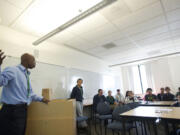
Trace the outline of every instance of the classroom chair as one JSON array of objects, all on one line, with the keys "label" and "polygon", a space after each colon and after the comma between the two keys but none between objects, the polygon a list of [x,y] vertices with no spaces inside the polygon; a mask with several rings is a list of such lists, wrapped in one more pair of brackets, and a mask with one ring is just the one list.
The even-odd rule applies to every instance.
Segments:
[{"label": "classroom chair", "polygon": [[106,125],[108,124],[108,120],[112,120],[112,113],[111,108],[109,104],[104,102],[102,102],[98,104],[97,107],[97,111],[95,115],[95,131],[97,132],[97,121],[96,120],[99,120],[100,122],[100,135],[102,135],[102,130],[103,132],[102,128],[102,124],[104,124],[105,128],[105,133],[106,131]]},{"label": "classroom chair", "polygon": [[[122,132],[123,130],[122,117],[121,119],[120,114],[130,110],[132,109],[127,105],[119,105],[121,106],[117,106],[114,110],[112,114],[113,116],[113,122],[107,125],[107,129],[108,129],[112,130],[113,134],[114,135],[114,134],[116,131],[119,135],[119,132]],[[129,135],[131,135],[131,134],[130,130],[135,128],[136,134],[138,134],[137,127],[136,123],[135,123],[132,121],[126,121],[125,128],[126,126],[126,131],[130,132],[129,133]]]},{"label": "classroom chair", "polygon": [[87,129],[90,129],[86,131],[86,133],[87,135],[91,135],[91,125],[88,117],[86,116],[80,116],[76,118],[77,125],[76,123],[77,127],[77,135],[81,134],[80,133],[80,131],[78,127],[78,124],[84,121],[86,121],[88,124],[89,128]]}]

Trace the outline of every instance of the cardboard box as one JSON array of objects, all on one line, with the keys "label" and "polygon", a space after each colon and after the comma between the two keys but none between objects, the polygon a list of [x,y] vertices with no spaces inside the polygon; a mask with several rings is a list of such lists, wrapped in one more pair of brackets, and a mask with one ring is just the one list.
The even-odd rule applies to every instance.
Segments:
[{"label": "cardboard box", "polygon": [[30,105],[28,109],[28,115],[27,124],[26,135],[76,135],[76,107],[75,100],[53,100],[47,105],[39,102],[35,102]]},{"label": "cardboard box", "polygon": [[42,88],[42,96],[47,99],[50,100],[52,100],[52,89],[48,88],[44,88],[43,90]]}]

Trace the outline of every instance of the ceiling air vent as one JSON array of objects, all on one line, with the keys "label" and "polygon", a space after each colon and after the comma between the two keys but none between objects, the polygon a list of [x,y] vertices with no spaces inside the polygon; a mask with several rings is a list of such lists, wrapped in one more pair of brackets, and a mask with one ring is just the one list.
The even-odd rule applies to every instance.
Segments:
[{"label": "ceiling air vent", "polygon": [[110,49],[115,47],[118,46],[113,43],[109,43],[101,46],[104,47],[106,49]]}]

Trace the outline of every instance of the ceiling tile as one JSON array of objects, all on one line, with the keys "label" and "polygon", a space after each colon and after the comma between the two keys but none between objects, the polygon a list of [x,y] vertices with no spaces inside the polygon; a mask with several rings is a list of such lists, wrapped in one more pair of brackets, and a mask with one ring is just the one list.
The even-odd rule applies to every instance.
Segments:
[{"label": "ceiling tile", "polygon": [[174,10],[172,11],[167,13],[167,16],[168,22],[172,23],[172,22],[180,20],[180,9],[176,9],[178,10]]},{"label": "ceiling tile", "polygon": [[132,35],[136,34],[149,30],[160,27],[161,26],[167,24],[166,21],[165,17],[163,16],[157,16],[159,17],[152,18],[152,19],[138,24],[123,30],[127,35]]},{"label": "ceiling tile", "polygon": [[99,46],[86,50],[86,52],[99,56],[99,52],[100,53],[107,51],[107,49],[101,46]]},{"label": "ceiling tile", "polygon": [[180,27],[179,29],[173,30],[171,31],[172,35],[171,35],[173,40],[176,41],[174,40],[179,40],[180,38]]},{"label": "ceiling tile", "polygon": [[55,35],[49,39],[49,40],[53,41],[57,43],[63,43],[69,40],[70,40],[76,36],[68,30],[65,30]]},{"label": "ceiling tile", "polygon": [[116,26],[115,28],[114,25],[113,25],[109,23],[108,23],[104,25],[92,30],[93,31],[90,31],[86,33],[84,33],[80,35],[79,36],[89,41],[93,41],[97,40],[102,39],[106,36],[115,32],[117,32]]},{"label": "ceiling tile", "polygon": [[113,63],[119,62],[118,61],[123,59],[128,58],[135,55],[142,54],[142,50],[141,50],[137,48],[132,48],[130,49],[129,49],[125,51],[123,51],[119,53],[113,54],[113,53],[110,55],[103,56],[103,59],[110,61]]},{"label": "ceiling tile", "polygon": [[146,46],[143,46],[148,50],[155,50],[159,49],[160,50],[166,47],[167,48],[168,47],[172,47],[173,46],[172,42],[173,43],[171,39],[169,38],[164,39],[166,40],[161,40],[160,42],[156,41],[158,42],[154,42]]},{"label": "ceiling tile", "polygon": [[[177,40],[174,40],[175,47],[179,49],[180,52],[180,39],[175,39]],[[177,50],[176,49],[176,51],[177,51]]]},{"label": "ceiling tile", "polygon": [[144,7],[153,3],[159,0],[124,0],[124,1],[132,11],[134,11]]},{"label": "ceiling tile", "polygon": [[163,14],[163,10],[162,10],[160,2],[158,2],[154,4],[149,6],[150,7],[147,7],[137,11],[138,12],[133,12],[133,13],[127,16],[121,18],[117,20],[111,21],[119,27],[119,29],[123,29],[128,28],[128,27],[137,25],[138,23],[142,23],[143,21],[147,21],[155,17],[159,16]]},{"label": "ceiling tile", "polygon": [[141,40],[147,38],[158,35],[164,33],[168,32],[169,30],[168,31],[168,26],[166,25],[161,25],[163,26],[152,29],[148,31],[147,31],[137,34],[132,35],[129,37],[135,41]]},{"label": "ceiling tile", "polygon": [[126,44],[126,45],[114,47],[114,48],[108,50],[98,54],[102,57],[103,56],[105,56],[119,53],[132,49],[133,49],[137,47],[133,44]]},{"label": "ceiling tile", "polygon": [[97,13],[99,12],[95,13],[92,15],[91,15],[88,17],[82,20],[70,27],[68,29],[75,33],[79,35],[85,33],[90,32],[88,31],[93,31],[102,26],[110,22],[103,16],[99,13]]},{"label": "ceiling tile", "polygon": [[101,45],[116,41],[116,40],[124,38],[126,38],[126,37],[120,30],[119,32],[115,32],[105,36],[102,36],[104,37],[93,41],[95,43],[98,45]]},{"label": "ceiling tile", "polygon": [[131,13],[131,12],[124,2],[121,0],[119,0],[114,3],[99,11],[100,15],[101,14],[109,20],[115,20],[122,17],[127,15]]},{"label": "ceiling tile", "polygon": [[1,24],[3,25],[7,25],[5,26],[9,25],[12,21],[14,21],[15,18],[21,13],[21,9],[20,9],[16,7],[4,0],[0,0],[0,12]]},{"label": "ceiling tile", "polygon": [[5,0],[8,2],[19,8],[23,9],[30,4],[33,0]]},{"label": "ceiling tile", "polygon": [[64,44],[72,47],[80,50],[85,50],[89,48],[92,48],[93,47],[93,43],[87,41],[83,39],[78,37],[75,37],[65,42]]},{"label": "ceiling tile", "polygon": [[162,0],[164,6],[166,11],[175,10],[173,9],[180,8],[180,0]]},{"label": "ceiling tile", "polygon": [[115,40],[114,43],[118,46],[124,46],[128,44],[131,44],[131,41],[127,38],[121,38],[123,39]]},{"label": "ceiling tile", "polygon": [[170,29],[173,30],[180,29],[180,20],[169,24]]},{"label": "ceiling tile", "polygon": [[137,44],[142,46],[142,47],[153,44],[162,42],[163,41],[169,40],[170,39],[170,35],[168,31],[167,33],[164,33],[154,36],[151,37],[143,40],[136,41]]}]

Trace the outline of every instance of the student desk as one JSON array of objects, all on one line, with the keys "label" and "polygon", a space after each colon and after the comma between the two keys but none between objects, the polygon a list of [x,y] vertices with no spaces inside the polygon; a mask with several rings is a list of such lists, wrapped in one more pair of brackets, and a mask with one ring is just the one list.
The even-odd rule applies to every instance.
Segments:
[{"label": "student desk", "polygon": [[[161,107],[153,106],[155,107],[149,106],[141,106],[136,108],[121,114],[120,115],[122,118],[123,123],[123,127],[124,131],[123,130],[123,135],[125,135],[125,123],[126,119],[138,120],[143,121],[156,121],[157,119],[162,120],[162,121],[164,124],[166,132],[166,135],[169,135],[169,130],[167,122],[170,122],[174,124],[180,123],[180,108],[178,107]],[[155,135],[157,135],[157,130],[155,124],[154,127]]]},{"label": "student desk", "polygon": [[88,106],[92,106],[93,104],[93,100],[91,99],[86,99],[83,101],[83,105],[84,107]]},{"label": "student desk", "polygon": [[142,101],[140,104],[140,106],[171,106],[176,102],[174,101]]}]

